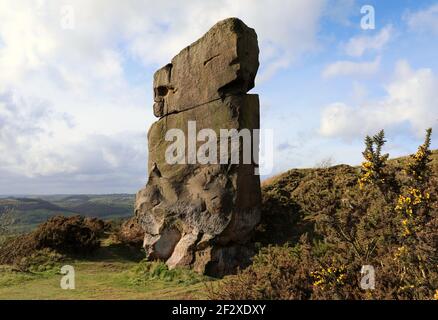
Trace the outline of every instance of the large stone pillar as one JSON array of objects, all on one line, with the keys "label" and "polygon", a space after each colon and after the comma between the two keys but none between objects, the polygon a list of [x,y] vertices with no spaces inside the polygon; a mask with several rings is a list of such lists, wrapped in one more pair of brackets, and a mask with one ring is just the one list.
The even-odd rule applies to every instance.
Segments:
[{"label": "large stone pillar", "polygon": [[[135,214],[145,232],[144,246],[148,258],[166,261],[169,267],[184,266],[193,268],[199,272],[220,276],[233,272],[250,257],[246,244],[254,228],[259,223],[261,195],[259,176],[255,174],[256,165],[253,160],[247,161],[248,151],[242,138],[238,144],[238,163],[233,159],[232,138],[224,138],[223,132],[250,134],[250,154],[258,154],[258,140],[254,138],[254,129],[259,129],[259,96],[246,93],[254,87],[254,81],[259,65],[258,58],[259,52],[256,32],[238,19],[231,18],[219,22],[202,37],[175,56],[171,63],[158,70],[154,76],[154,115],[160,118],[151,127],[148,134],[149,155],[148,162],[149,177],[146,187],[138,192],[136,201]],[[196,160],[196,153],[201,151],[206,142],[190,139],[190,133],[198,134],[203,129],[211,129],[216,136],[217,140],[204,138],[213,146],[217,147],[216,162],[203,164]],[[179,129],[183,134],[184,153],[177,163],[169,163],[166,159],[166,152],[176,141],[166,141],[166,133],[173,129]],[[210,147],[205,154],[211,159],[215,157]],[[226,148],[221,148],[224,142],[229,142]],[[220,162],[221,155],[226,162]]]}]

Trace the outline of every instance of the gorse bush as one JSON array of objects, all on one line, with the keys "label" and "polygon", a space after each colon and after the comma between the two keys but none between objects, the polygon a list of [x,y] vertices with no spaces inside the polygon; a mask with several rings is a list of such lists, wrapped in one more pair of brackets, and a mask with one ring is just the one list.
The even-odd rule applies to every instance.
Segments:
[{"label": "gorse bush", "polygon": [[243,271],[234,276],[224,279],[222,283],[217,286],[211,285],[208,288],[210,298],[222,300],[247,299],[253,300],[264,299],[310,299],[312,292],[311,276],[307,269],[312,263],[309,255],[310,251],[306,244],[303,244],[292,247],[288,245],[280,246],[271,246],[261,249],[260,253],[254,257],[254,263]]},{"label": "gorse bush", "polygon": [[[356,169],[346,166],[337,166],[326,169],[291,171],[283,175],[264,187],[264,205],[269,207],[269,218],[273,217],[272,225],[266,215],[262,218],[263,228],[256,233],[256,242],[281,244],[281,240],[292,244],[284,246],[269,246],[261,250],[250,267],[224,280],[209,294],[214,298],[245,299],[433,299],[438,297],[438,225],[436,165],[432,168],[430,144],[432,131],[428,128],[425,140],[416,153],[403,160],[388,160],[388,155],[383,153],[385,138],[383,130],[374,136],[365,138],[364,161],[358,173]],[[375,271],[375,289],[365,291],[360,285],[363,276],[361,272],[363,266],[372,266]],[[283,226],[277,219],[285,217]],[[275,232],[271,239],[268,232]],[[281,209],[276,216],[275,208]]]},{"label": "gorse bush", "polygon": [[395,259],[399,272],[400,280],[398,295],[409,298],[422,298],[433,293],[438,287],[437,283],[438,253],[438,223],[436,211],[436,181],[432,175],[429,166],[431,154],[430,148],[431,129],[428,128],[424,144],[420,146],[415,154],[411,155],[405,171],[408,180],[401,188],[395,209],[399,226],[399,246],[395,254]]},{"label": "gorse bush", "polygon": [[62,216],[56,216],[49,219],[44,223],[38,226],[33,232],[9,238],[0,245],[0,264],[20,264],[23,259],[27,259],[41,250],[48,249],[55,251],[61,254],[76,255],[82,255],[91,253],[100,247],[100,239],[104,232],[106,227],[105,223],[101,220],[93,218],[85,218],[81,216],[64,217]]},{"label": "gorse bush", "polygon": [[388,159],[389,155],[387,154],[381,155],[383,145],[386,141],[384,135],[384,130],[381,130],[380,132],[372,137],[368,136],[365,139],[365,145],[366,147],[363,153],[365,160],[362,164],[361,172],[361,176],[358,180],[359,185],[362,190],[365,184],[374,184],[383,185],[385,182],[385,171],[386,163]]},{"label": "gorse bush", "polygon": [[432,129],[430,128],[426,130],[426,135],[424,143],[420,146],[415,154],[411,155],[408,163],[405,172],[409,177],[411,179],[411,183],[416,185],[420,187],[422,186],[426,186],[425,183],[427,183],[430,178],[430,169],[429,164],[431,161],[431,152],[430,148]]}]

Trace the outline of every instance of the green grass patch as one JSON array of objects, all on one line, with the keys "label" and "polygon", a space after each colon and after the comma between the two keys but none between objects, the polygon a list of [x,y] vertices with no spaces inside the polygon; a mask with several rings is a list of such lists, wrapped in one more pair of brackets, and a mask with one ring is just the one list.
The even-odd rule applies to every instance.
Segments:
[{"label": "green grass patch", "polygon": [[186,285],[190,285],[211,280],[211,278],[198,274],[191,270],[184,268],[177,268],[170,270],[166,264],[162,262],[150,262],[143,260],[134,267],[132,268],[131,272],[130,283],[136,285],[144,285],[151,281],[156,280],[167,282],[172,282],[177,284]]},{"label": "green grass patch", "polygon": [[[8,267],[0,267],[0,299],[46,299],[53,300],[60,299],[99,300],[114,299],[118,300],[133,299],[148,299],[152,300],[161,299],[207,299],[205,282],[212,280],[205,277],[187,272],[189,270],[166,270],[155,263],[125,261],[93,261],[75,260],[64,262],[74,267],[76,276],[75,281],[76,288],[72,290],[63,290],[60,286],[60,282],[63,275],[59,274],[60,269],[55,269],[50,272],[32,273],[15,272]],[[156,267],[147,266],[151,264]]]}]

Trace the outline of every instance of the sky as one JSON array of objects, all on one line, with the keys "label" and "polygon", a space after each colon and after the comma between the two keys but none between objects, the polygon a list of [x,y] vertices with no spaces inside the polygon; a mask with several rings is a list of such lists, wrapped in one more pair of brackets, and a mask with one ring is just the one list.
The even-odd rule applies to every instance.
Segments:
[{"label": "sky", "polygon": [[[388,142],[384,150],[394,157],[413,153],[422,141],[426,128],[433,127],[438,132],[438,1],[387,0],[383,1],[335,0],[163,0],[159,1],[135,0],[120,1],[116,0],[0,0],[0,194],[134,193],[146,184],[147,178],[147,130],[156,119],[153,115],[152,77],[155,70],[168,63],[174,55],[201,36],[219,20],[235,15],[258,33],[261,64],[252,93],[259,93],[261,104],[261,128],[274,130],[274,174],[293,168],[314,167],[324,162],[360,165],[364,137],[385,128]],[[361,8],[366,5],[374,7],[375,28],[363,28]],[[432,135],[432,148],[438,148],[438,140]]]}]

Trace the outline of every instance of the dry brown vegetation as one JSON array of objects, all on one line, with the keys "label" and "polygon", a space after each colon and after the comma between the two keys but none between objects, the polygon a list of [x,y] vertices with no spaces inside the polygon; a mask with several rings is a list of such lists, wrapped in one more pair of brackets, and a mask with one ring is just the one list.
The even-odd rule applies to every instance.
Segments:
[{"label": "dry brown vegetation", "polygon": [[[342,165],[319,169],[291,170],[263,184],[263,210],[262,221],[253,239],[264,247],[254,259],[252,265],[235,276],[227,277],[220,285],[210,289],[210,297],[218,299],[438,299],[438,224],[437,195],[438,153],[429,151],[428,137],[415,154],[407,158],[387,160],[387,155],[381,153],[385,140],[382,132],[373,137],[367,137],[363,165],[359,168]],[[371,265],[375,268],[376,286],[374,290],[362,290],[359,284],[362,277],[360,270],[363,265]]]},{"label": "dry brown vegetation", "polygon": [[113,230],[116,231],[115,235],[118,241],[124,244],[136,247],[141,247],[143,243],[144,236],[144,232],[140,225],[137,221],[137,217],[133,217],[123,222],[118,230]]},{"label": "dry brown vegetation", "polygon": [[95,218],[86,218],[79,216],[68,217],[56,216],[48,220],[31,233],[11,238],[6,241],[0,247],[0,264],[5,264],[20,265],[22,260],[33,256],[39,256],[39,251],[43,250],[47,250],[62,254],[86,254],[98,248],[100,243],[100,238],[105,231],[106,225],[103,221]]}]

